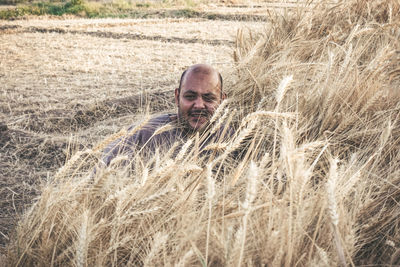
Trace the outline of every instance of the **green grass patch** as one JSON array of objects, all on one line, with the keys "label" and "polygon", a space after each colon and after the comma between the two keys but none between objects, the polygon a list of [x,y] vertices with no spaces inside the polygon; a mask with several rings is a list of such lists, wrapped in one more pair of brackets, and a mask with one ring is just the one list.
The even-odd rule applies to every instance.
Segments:
[{"label": "green grass patch", "polygon": [[81,17],[92,18],[169,18],[203,18],[211,20],[232,20],[261,21],[267,19],[256,15],[238,15],[213,13],[198,11],[194,8],[188,6],[196,3],[189,0],[185,1],[181,6],[170,7],[170,2],[160,2],[156,3],[148,2],[132,2],[125,0],[115,0],[111,3],[93,2],[87,2],[84,0],[70,0],[62,2],[55,0],[53,0],[58,2],[34,2],[26,4],[19,4],[12,8],[0,10],[0,19],[10,20],[27,15],[50,15],[61,16],[65,14],[74,15]]},{"label": "green grass patch", "polygon": [[[27,15],[53,15],[60,16],[68,14],[91,18],[117,17],[122,18],[127,18],[174,17],[184,17],[186,18],[199,17],[200,13],[192,9],[197,4],[192,0],[186,0],[179,2],[165,0],[161,2],[142,2],[122,0],[116,0],[110,3],[94,2],[88,2],[84,0],[73,0],[58,2],[54,1],[38,2],[29,2],[33,0],[1,0],[0,4],[11,4],[16,6],[8,9],[0,10],[0,19],[10,20]],[[180,7],[171,11],[170,8],[175,5]]]},{"label": "green grass patch", "polygon": [[60,3],[42,2],[34,3],[27,5],[26,4],[22,5],[18,5],[14,8],[7,9],[3,10],[0,10],[0,19],[9,20],[28,15],[55,15],[60,16],[64,14],[74,14],[78,15],[83,12],[85,12],[86,8],[84,4],[75,4],[71,1],[72,2]]},{"label": "green grass patch", "polygon": [[31,1],[25,0],[0,0],[0,5],[14,5],[22,3],[32,2]]},{"label": "green grass patch", "polygon": [[[52,15],[61,16],[65,14],[70,14],[85,17],[120,17],[118,16],[126,17],[133,11],[149,8],[151,4],[143,3],[133,3],[122,0],[111,3],[87,2],[83,0],[72,0],[67,2],[42,2],[18,4],[13,8],[0,10],[0,19],[9,20],[28,15]],[[14,2],[10,4],[16,4]]]}]

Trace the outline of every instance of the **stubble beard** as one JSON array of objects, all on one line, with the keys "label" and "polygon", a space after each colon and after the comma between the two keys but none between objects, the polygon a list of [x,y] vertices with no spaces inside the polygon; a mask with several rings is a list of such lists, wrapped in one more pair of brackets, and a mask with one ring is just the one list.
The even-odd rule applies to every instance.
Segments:
[{"label": "stubble beard", "polygon": [[[186,134],[193,134],[197,132],[201,133],[206,129],[209,122],[210,116],[208,110],[192,110],[188,112],[186,117],[182,114],[182,110],[178,107],[178,121],[180,126]],[[197,113],[202,114],[199,116],[203,116],[208,120],[199,128],[193,128],[190,123],[189,120],[192,114],[199,114]]]}]

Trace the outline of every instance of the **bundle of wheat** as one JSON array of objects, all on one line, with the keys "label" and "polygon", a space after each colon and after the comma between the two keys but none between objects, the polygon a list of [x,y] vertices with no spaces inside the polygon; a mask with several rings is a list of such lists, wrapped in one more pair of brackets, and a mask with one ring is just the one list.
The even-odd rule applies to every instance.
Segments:
[{"label": "bundle of wheat", "polygon": [[[399,162],[400,129],[399,125],[400,47],[400,5],[398,1],[344,1],[331,9],[321,5],[308,14],[300,13],[292,16],[274,18],[272,30],[256,38],[239,32],[237,50],[234,55],[238,63],[238,81],[232,88],[234,105],[242,107],[243,113],[260,108],[285,112],[294,112],[298,118],[292,130],[297,134],[296,144],[320,141],[329,143],[328,152],[342,160],[352,160],[351,166],[359,165],[363,173],[363,180],[368,181],[365,190],[371,190],[372,195],[365,198],[356,226],[357,238],[357,252],[354,258],[358,263],[389,263],[390,255],[399,248],[398,222],[397,218],[399,194],[397,177]],[[290,86],[279,86],[285,76],[292,80]],[[277,128],[273,125],[269,131],[271,136]]]},{"label": "bundle of wheat", "polygon": [[238,35],[237,68],[231,78],[237,80],[230,90],[231,99],[218,109],[212,122],[218,126],[222,122],[238,129],[230,139],[209,144],[206,148],[210,153],[199,153],[199,136],[189,139],[174,157],[175,147],[165,154],[156,153],[149,161],[135,155],[129,165],[119,164],[127,159],[122,156],[113,160],[110,166],[93,174],[99,152],[90,150],[79,153],[66,164],[43,190],[42,195],[20,223],[15,242],[10,245],[8,259],[12,265],[133,265],[257,265],[288,266],[297,265],[326,266],[365,263],[390,263],[390,254],[393,265],[398,263],[396,250],[400,245],[398,214],[400,198],[399,181],[400,146],[399,97],[397,93],[399,82],[399,45],[400,7],[397,1],[365,1],[353,0],[330,7],[319,5],[310,13],[305,11],[275,19],[271,30],[256,36]]}]

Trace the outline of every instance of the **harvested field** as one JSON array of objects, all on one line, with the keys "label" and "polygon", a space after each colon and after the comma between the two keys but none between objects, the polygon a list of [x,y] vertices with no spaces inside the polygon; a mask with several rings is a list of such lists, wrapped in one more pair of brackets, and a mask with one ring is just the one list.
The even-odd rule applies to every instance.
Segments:
[{"label": "harvested field", "polygon": [[260,30],[266,27],[266,23],[258,22],[222,21],[213,21],[202,19],[90,19],[74,20],[55,20],[51,21],[41,20],[17,21],[18,22],[11,21],[3,24],[0,29],[7,33],[16,32],[37,32],[70,33],[85,35],[94,35],[97,33],[99,37],[119,39],[124,37],[124,33],[127,39],[134,39],[131,36],[137,36],[135,39],[154,40],[158,38],[164,38],[165,41],[176,42],[181,42],[178,40],[187,40],[182,42],[191,43],[218,44],[218,40],[223,45],[229,45],[234,44],[237,30],[245,28]]},{"label": "harvested field", "polygon": [[[159,19],[150,20],[83,20],[47,21],[8,22],[1,26],[0,82],[3,89],[0,145],[2,172],[2,226],[5,259],[9,265],[69,265],[86,266],[133,265],[162,266],[166,265],[257,266],[396,266],[400,264],[400,103],[400,4],[397,0],[385,1],[350,0],[333,5],[316,5],[312,9],[278,12],[269,16],[270,22],[239,22],[213,21],[217,26],[204,19],[183,20]],[[196,62],[207,62],[221,70],[227,82],[225,87],[229,97],[216,112],[209,132],[224,126],[236,130],[227,140],[217,140],[203,148],[210,153],[199,152],[201,142],[207,133],[190,138],[164,154],[157,152],[149,159],[140,154],[116,157],[107,168],[97,165],[103,148],[127,131],[110,136],[133,122],[141,122],[145,114],[173,110],[172,92],[183,68]],[[17,218],[19,222],[15,232],[10,231]],[[250,30],[236,32],[242,26]],[[22,209],[32,206],[21,216]]]}]

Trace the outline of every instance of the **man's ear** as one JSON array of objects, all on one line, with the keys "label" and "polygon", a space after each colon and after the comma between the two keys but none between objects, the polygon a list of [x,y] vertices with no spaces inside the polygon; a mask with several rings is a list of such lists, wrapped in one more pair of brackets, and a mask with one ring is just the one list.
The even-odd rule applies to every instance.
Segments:
[{"label": "man's ear", "polygon": [[175,91],[175,100],[176,106],[179,106],[179,95],[180,93],[179,88],[176,88]]},{"label": "man's ear", "polygon": [[222,99],[220,100],[225,100],[227,96],[226,93],[222,92]]}]

